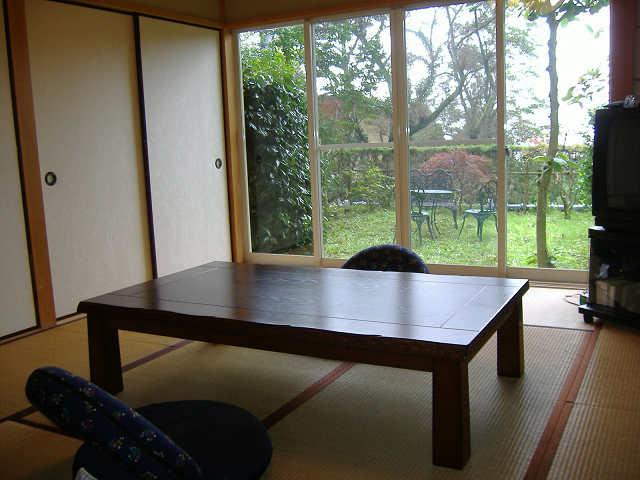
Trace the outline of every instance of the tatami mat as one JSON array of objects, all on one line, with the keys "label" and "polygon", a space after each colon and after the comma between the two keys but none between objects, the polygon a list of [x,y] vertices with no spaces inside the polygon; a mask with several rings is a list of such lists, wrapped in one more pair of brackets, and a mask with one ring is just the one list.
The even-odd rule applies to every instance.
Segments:
[{"label": "tatami mat", "polygon": [[[222,401],[240,406],[262,419],[339,365],[339,362],[315,358],[197,342],[194,342],[150,362],[124,373],[125,389],[117,396],[126,403],[134,407],[156,402],[191,399],[208,399]],[[26,420],[52,426],[51,422],[38,411],[25,417]]]},{"label": "tatami mat", "polygon": [[521,478],[526,470],[572,363],[586,334],[578,331],[527,327],[525,331],[525,376],[521,379],[500,378],[496,374],[496,354],[495,339],[491,340],[472,362],[469,369],[472,448],[471,458],[464,470],[460,471],[432,466],[431,451],[431,374],[363,365],[357,365],[334,383],[274,426],[271,431],[275,454],[265,479],[334,479]]},{"label": "tatami mat", "polygon": [[[79,375],[88,376],[88,353],[86,329],[86,321],[80,320],[0,346],[0,415],[0,419],[30,406],[23,392],[28,375],[36,368],[45,365],[54,365],[70,370]],[[178,339],[126,332],[121,332],[121,352],[123,364],[127,363],[150,354],[178,341]]]},{"label": "tatami mat", "polygon": [[71,478],[71,471],[72,459],[81,442],[71,438],[9,421],[0,423],[0,478],[15,480],[67,480]]},{"label": "tatami mat", "polygon": [[195,342],[124,374],[125,389],[118,397],[133,406],[162,401],[188,399],[211,399],[232,403],[250,411],[259,418],[263,418],[337,366],[339,362],[308,357],[276,353],[229,346]]},{"label": "tatami mat", "polygon": [[637,369],[640,364],[640,332],[606,322],[602,328],[590,363],[554,459],[548,478],[561,479],[635,479],[640,477],[640,456],[637,451],[640,444],[640,376]]},{"label": "tatami mat", "polygon": [[[311,357],[282,354],[243,348],[195,342],[129,371],[124,374],[124,390],[117,396],[133,407],[165,401],[195,399],[208,399],[222,401],[240,406],[262,419],[336,367],[340,363]],[[37,412],[24,418],[43,424],[52,425],[41,413]]]},{"label": "tatami mat", "polygon": [[[471,363],[469,372],[470,386],[472,449],[471,459],[463,471],[434,467],[431,462],[431,374],[427,373],[358,364],[271,428],[275,455],[264,479],[329,479],[520,478],[525,472],[565,378],[586,333],[580,331],[525,327],[525,376],[521,379],[500,378],[496,374],[495,339],[491,340]],[[263,418],[334,368],[338,362],[195,342],[125,373],[125,390],[119,397],[133,405],[182,398],[209,398],[235,403]],[[42,421],[36,413],[27,419]]]},{"label": "tatami mat", "polygon": [[[525,327],[525,375],[521,380],[496,376],[495,339],[491,339],[469,366],[472,449],[470,461],[463,471],[434,467],[431,463],[431,374],[358,364],[274,425],[270,431],[274,446],[274,458],[264,478],[268,480],[312,479],[521,478],[527,470],[568,373],[584,339],[591,335],[574,305],[564,302],[564,292],[553,289],[531,289],[524,301],[524,324],[545,324],[555,328]],[[196,342],[177,348],[169,348],[180,339],[120,332],[123,365],[164,349],[165,354],[124,373],[125,390],[119,396],[133,406],[166,400],[193,398],[211,398],[240,405],[263,419],[339,366],[339,362]],[[640,364],[640,332],[605,324],[600,333],[593,356],[547,478],[637,478],[640,462],[636,453],[640,434],[640,378],[634,368]],[[32,369],[45,364],[55,364],[87,376],[86,322],[80,321],[0,346],[0,418],[29,406],[23,395],[24,382]],[[72,456],[79,443],[73,439],[10,421],[0,423],[2,478],[68,478]],[[25,419],[45,424],[38,413]]]},{"label": "tatami mat", "polygon": [[611,323],[604,323],[599,335],[598,341],[583,383],[575,403],[624,410],[633,410],[640,411],[640,375],[638,374],[640,365],[640,331],[631,329]]},{"label": "tatami mat", "polygon": [[632,480],[640,478],[640,456],[638,451],[640,444],[640,411],[630,411],[581,405],[575,405],[572,412],[547,479],[598,479]]}]

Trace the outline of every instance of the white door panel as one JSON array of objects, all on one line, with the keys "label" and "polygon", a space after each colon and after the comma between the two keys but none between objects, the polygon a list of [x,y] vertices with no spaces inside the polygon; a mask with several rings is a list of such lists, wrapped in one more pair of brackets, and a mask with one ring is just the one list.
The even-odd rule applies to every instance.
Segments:
[{"label": "white door panel", "polygon": [[28,0],[27,5],[28,35],[39,153],[42,175],[51,170],[58,176],[57,185],[43,187],[46,223],[50,254],[56,315],[61,316],[75,312],[78,301],[149,279],[151,275],[140,135],[133,22],[130,16],[94,9],[40,0]]},{"label": "white door panel", "polygon": [[[155,19],[140,18],[140,36],[153,216],[158,274],[164,275],[215,260],[230,260],[231,256],[224,142],[224,128],[220,65],[219,36],[217,31]],[[216,159],[222,159],[221,168],[215,167]]]},{"label": "white door panel", "polygon": [[6,47],[3,5],[0,3],[0,126],[0,200],[0,223],[2,232],[0,236],[0,305],[0,337],[36,326],[36,320],[30,270],[19,169],[9,77],[8,59]]}]

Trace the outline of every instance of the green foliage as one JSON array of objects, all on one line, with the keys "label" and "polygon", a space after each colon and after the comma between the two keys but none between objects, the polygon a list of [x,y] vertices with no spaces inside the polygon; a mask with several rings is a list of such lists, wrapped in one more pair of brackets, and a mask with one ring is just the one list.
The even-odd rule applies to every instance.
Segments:
[{"label": "green foliage", "polygon": [[[244,90],[246,138],[252,241],[254,251],[279,252],[304,249],[311,242],[311,203],[309,173],[303,30],[301,24],[252,32],[240,35]],[[410,90],[410,126],[415,140],[422,135],[424,142],[446,138],[484,138],[495,129],[495,79],[493,26],[495,21],[493,8],[475,5],[442,7],[441,14],[447,13],[450,37],[438,46],[423,32],[413,32],[425,45],[425,57],[410,56],[408,62],[444,62],[449,70],[447,84],[440,85],[447,98],[434,97],[436,78],[443,78],[435,69]],[[353,143],[391,140],[391,102],[385,91],[384,84],[391,90],[390,59],[385,49],[384,37],[389,29],[387,14],[314,24],[316,72],[321,90],[318,100],[320,138],[322,144]],[[321,168],[323,203],[326,214],[335,207],[365,203],[364,209],[386,208],[393,204],[394,169],[392,148],[363,148],[322,151]],[[469,159],[451,165],[460,205],[471,203],[473,188],[495,174],[496,145],[489,144],[409,148],[410,169],[449,161],[452,156]],[[553,178],[550,190],[550,203],[563,203],[568,214],[575,202],[586,203],[590,200],[590,150],[586,147],[569,147],[552,164]],[[510,146],[507,203],[535,204],[536,183],[541,167],[535,160],[545,152],[545,145],[529,147]],[[584,103],[598,90],[601,77],[599,72],[589,71],[564,96],[567,102]],[[608,2],[604,0],[573,0],[556,3],[558,19],[567,22],[581,12],[600,8]],[[507,139],[515,142],[543,136],[542,129],[523,118],[509,127]],[[531,55],[533,47],[526,30],[508,30],[513,56]],[[545,2],[537,0],[525,0],[519,6],[536,17],[549,14],[539,9]],[[509,114],[530,114],[541,105],[531,105]],[[455,96],[467,96],[468,109],[463,113]],[[453,59],[443,56],[447,46]]]},{"label": "green foliage", "polygon": [[[372,15],[336,21],[321,22],[314,26],[316,73],[321,92],[318,97],[320,138],[323,144],[360,143],[369,141],[367,130],[365,123],[378,123],[384,132],[379,135],[388,137],[390,132],[391,102],[389,96],[391,89],[391,60],[384,47],[384,35],[388,36],[389,20],[388,15]],[[385,84],[387,88],[386,95],[380,95],[378,89]]]},{"label": "green foliage", "polygon": [[579,15],[583,13],[595,14],[603,7],[609,5],[609,0],[559,0],[555,2],[551,2],[547,0],[509,0],[509,4],[519,9],[527,19],[533,21],[540,17],[552,15],[557,17],[559,21],[565,24],[573,20]]},{"label": "green foliage", "polygon": [[[474,201],[474,193],[479,185],[487,181],[489,177],[495,177],[496,146],[488,144],[474,145],[459,145],[410,147],[410,170],[425,168],[441,168],[451,171],[461,207]],[[354,185],[369,168],[376,167],[387,177],[393,178],[393,150],[388,147],[364,147],[360,148],[338,149],[322,152],[322,188],[324,205],[347,204],[364,200],[354,192]],[[569,205],[568,212],[574,204],[589,204],[591,200],[591,147],[587,145],[564,147],[559,156],[550,191],[550,202]],[[507,204],[521,204],[523,210],[536,202],[536,185],[542,166],[536,159],[545,158],[546,145],[526,146],[508,146]],[[461,157],[456,161],[451,158],[457,156]]]},{"label": "green foliage", "polygon": [[243,50],[243,77],[246,145],[252,245],[254,251],[278,253],[296,249],[309,244],[312,238],[311,217],[311,205],[307,132],[307,115],[304,77],[300,73],[299,65],[291,61],[291,52],[287,53],[281,48],[262,49],[258,46]]},{"label": "green foliage", "polygon": [[364,202],[371,206],[380,205],[387,207],[393,202],[394,179],[389,168],[393,161],[393,149],[386,147],[375,148],[340,149],[324,152],[321,161],[322,191],[324,205],[349,205],[359,202]]},{"label": "green foliage", "polygon": [[352,192],[354,197],[366,203],[371,210],[377,207],[389,208],[393,200],[394,184],[394,178],[384,174],[380,168],[374,165],[372,166],[363,173],[356,176]]},{"label": "green foliage", "polygon": [[[578,204],[591,204],[591,146],[579,145],[564,148],[550,164],[553,172],[549,195],[551,204],[562,204],[565,209],[565,216],[569,216],[574,205]],[[509,161],[508,191],[507,195],[508,203],[523,204],[523,210],[526,210],[526,205],[536,203],[536,185],[542,170],[547,165],[545,153],[546,145],[530,147],[511,147]]]},{"label": "green foliage", "polygon": [[[440,233],[432,240],[423,230],[423,244],[419,245],[415,222],[411,223],[412,248],[428,263],[495,266],[497,262],[497,232],[491,219],[485,223],[482,242],[477,238],[475,222],[471,218],[466,222],[459,238],[448,210],[438,208],[437,219]],[[323,226],[324,236],[324,253],[331,258],[347,258],[363,248],[376,244],[394,242],[395,212],[391,209],[378,208],[373,211],[365,206],[355,206],[348,210],[332,207],[325,210],[326,218]],[[548,235],[555,264],[557,268],[586,269],[588,264],[589,248],[586,231],[594,222],[589,211],[574,212],[570,221],[565,220],[561,211],[554,209],[548,213]],[[507,212],[507,259],[510,266],[522,267],[535,265],[535,212],[522,213]]]},{"label": "green foliage", "polygon": [[592,104],[594,96],[598,93],[603,91],[606,87],[606,81],[604,76],[598,68],[592,68],[578,78],[576,85],[570,87],[562,99],[564,101],[570,104],[577,104],[583,108],[590,104]]}]

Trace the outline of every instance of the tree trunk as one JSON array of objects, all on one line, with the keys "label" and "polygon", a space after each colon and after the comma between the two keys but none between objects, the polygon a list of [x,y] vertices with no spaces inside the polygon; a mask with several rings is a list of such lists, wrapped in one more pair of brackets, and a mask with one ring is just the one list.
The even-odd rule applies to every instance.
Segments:
[{"label": "tree trunk", "polygon": [[549,29],[548,52],[548,69],[550,84],[549,94],[550,106],[550,131],[548,147],[546,157],[538,183],[536,218],[536,239],[538,267],[544,268],[553,266],[549,257],[546,234],[546,226],[549,188],[552,174],[552,163],[558,151],[559,129],[558,113],[559,109],[558,90],[558,80],[556,54],[557,42],[557,31],[559,23],[554,13],[550,13],[546,18]]}]

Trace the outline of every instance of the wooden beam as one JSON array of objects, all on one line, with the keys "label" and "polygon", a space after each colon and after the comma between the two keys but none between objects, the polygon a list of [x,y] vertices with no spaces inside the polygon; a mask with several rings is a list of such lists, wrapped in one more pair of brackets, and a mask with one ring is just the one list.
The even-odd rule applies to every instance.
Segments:
[{"label": "wooden beam", "polygon": [[55,325],[56,321],[45,219],[37,141],[28,46],[25,5],[24,0],[5,0],[5,10],[7,25],[9,58],[15,122],[26,223],[35,307],[38,323],[41,328],[47,328]]},{"label": "wooden beam", "polygon": [[[339,5],[324,7],[307,8],[303,7],[297,8],[290,11],[274,15],[266,15],[240,20],[225,22],[225,28],[234,29],[246,29],[268,25],[272,25],[295,21],[300,21],[311,18],[319,18],[344,15],[360,12],[371,13],[371,11],[423,5],[425,3],[414,0],[369,0]],[[458,2],[443,0],[429,5],[444,5]],[[304,1],[299,4],[304,6]]]},{"label": "wooden beam", "polygon": [[637,0],[611,0],[610,7],[610,101],[622,100],[627,95],[633,93],[633,72],[635,37],[635,31]]},{"label": "wooden beam", "polygon": [[198,26],[216,29],[222,29],[224,22],[198,16],[181,13],[171,10],[144,5],[129,1],[123,0],[54,0],[65,3],[90,6],[117,12],[133,14],[138,14],[155,18],[169,20],[181,23]]},{"label": "wooden beam", "polygon": [[232,261],[240,263],[245,261],[247,230],[247,222],[244,203],[245,193],[244,184],[245,180],[244,157],[242,150],[242,140],[241,117],[242,111],[240,102],[241,88],[241,80],[238,74],[238,63],[235,42],[235,37],[231,30],[225,29],[221,32],[221,52],[224,112],[226,157],[227,161],[227,175],[230,227],[232,251]]}]

